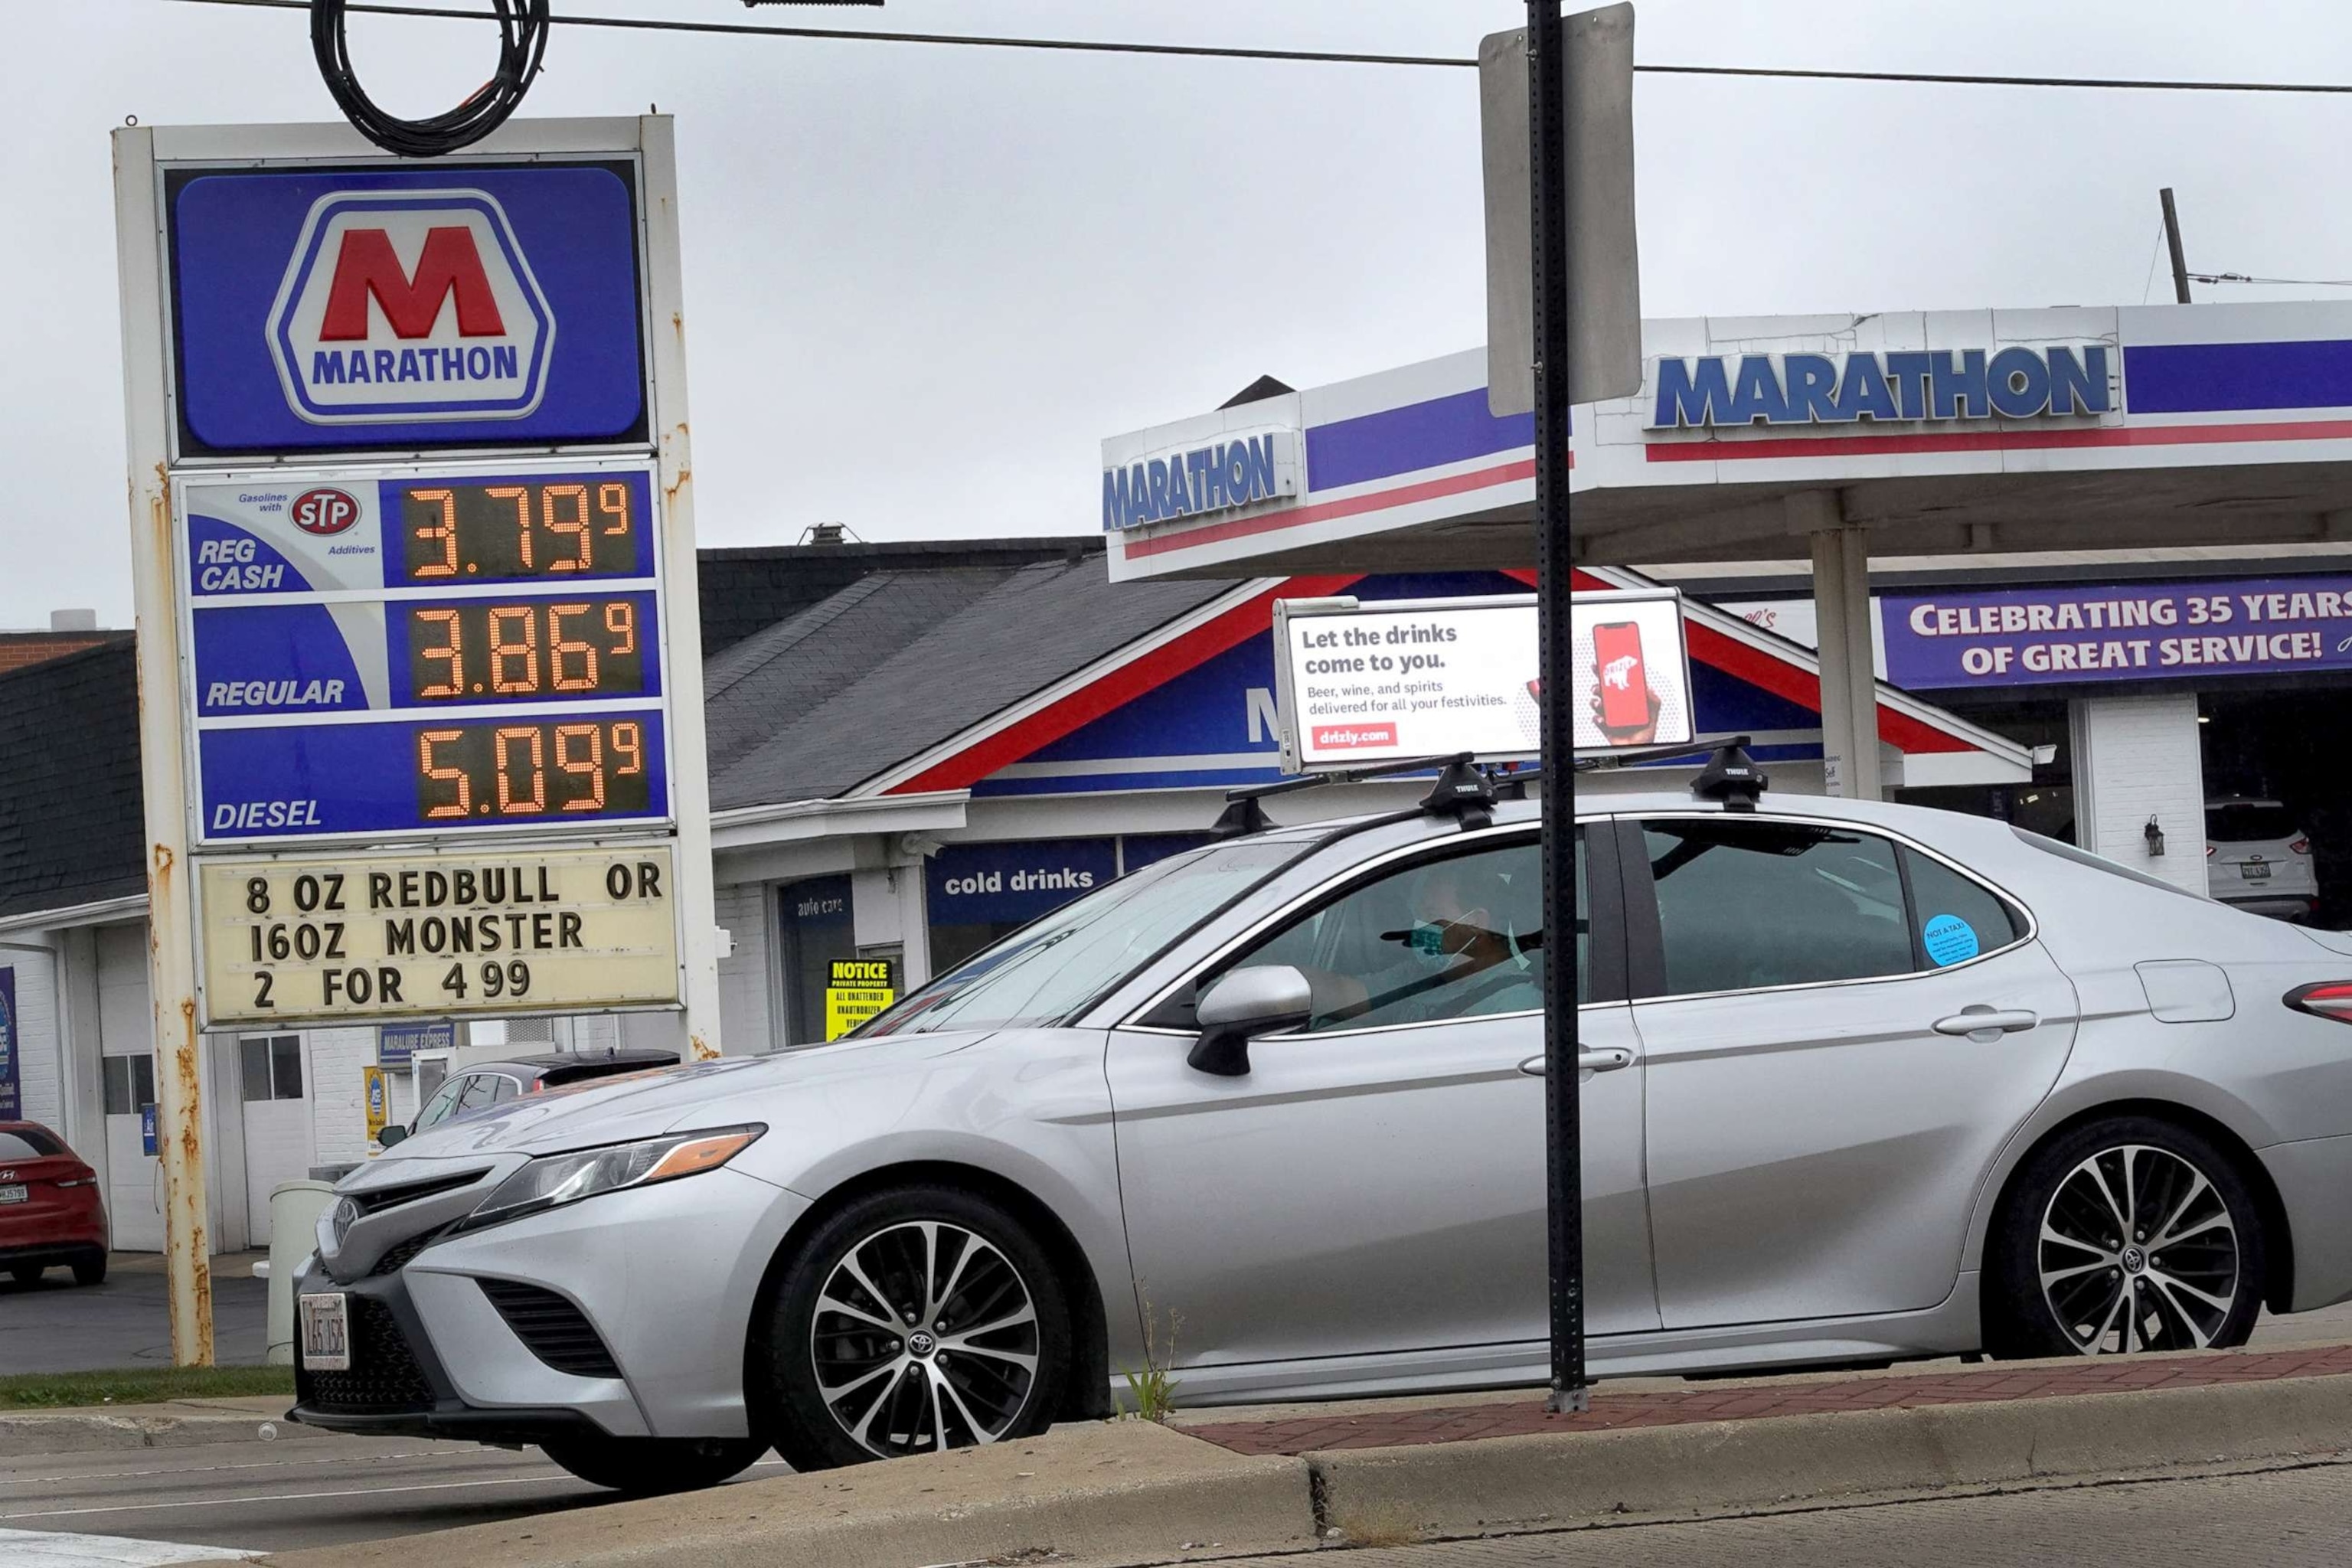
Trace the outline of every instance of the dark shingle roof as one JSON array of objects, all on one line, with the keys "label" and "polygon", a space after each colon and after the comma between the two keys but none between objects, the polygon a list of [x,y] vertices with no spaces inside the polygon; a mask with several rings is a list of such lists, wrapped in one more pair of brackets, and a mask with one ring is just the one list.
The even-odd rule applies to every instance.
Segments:
[{"label": "dark shingle roof", "polygon": [[898,542],[709,549],[698,552],[698,595],[706,658],[811,606],[872,573],[888,571],[982,569],[1006,572],[1034,562],[1070,561],[1101,554],[1105,542],[1097,534],[930,542]]},{"label": "dark shingle roof", "polygon": [[0,675],[0,916],[71,907],[144,892],[142,795],[135,650],[128,638]]},{"label": "dark shingle roof", "polygon": [[[1223,582],[1160,581],[1112,584],[1099,558],[1076,565],[1028,565],[968,599],[950,574],[887,574],[867,580],[754,641],[779,645],[769,665],[776,696],[730,688],[730,753],[723,762],[713,740],[711,797],[715,810],[830,797],[945,741],[1232,588]],[[870,664],[859,664],[862,650],[887,645],[888,637],[861,630],[870,625],[895,625],[916,634]],[[722,655],[709,667],[714,678],[730,655]]]}]

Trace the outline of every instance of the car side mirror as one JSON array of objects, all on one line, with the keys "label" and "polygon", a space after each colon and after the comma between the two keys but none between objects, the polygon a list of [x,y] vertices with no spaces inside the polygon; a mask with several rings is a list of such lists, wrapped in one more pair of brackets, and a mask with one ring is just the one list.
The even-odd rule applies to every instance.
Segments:
[{"label": "car side mirror", "polygon": [[1195,1014],[1202,1031],[1187,1059],[1192,1068],[1217,1076],[1240,1077],[1251,1071],[1248,1044],[1254,1037],[1306,1025],[1313,1016],[1312,990],[1305,974],[1292,965],[1259,965],[1235,969],[1216,981],[1200,999]]},{"label": "car side mirror", "polygon": [[377,1142],[380,1147],[387,1149],[401,1142],[410,1135],[410,1130],[404,1125],[394,1123],[383,1127],[377,1135]]}]

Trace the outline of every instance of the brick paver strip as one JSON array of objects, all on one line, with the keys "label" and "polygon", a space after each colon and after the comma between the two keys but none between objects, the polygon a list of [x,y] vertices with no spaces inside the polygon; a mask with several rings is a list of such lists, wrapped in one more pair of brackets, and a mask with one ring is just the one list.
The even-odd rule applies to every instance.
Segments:
[{"label": "brick paver strip", "polygon": [[2144,1359],[2118,1356],[2033,1366],[1988,1366],[1948,1373],[1687,1389],[1618,1394],[1597,1392],[1585,1414],[1553,1415],[1534,1397],[1527,1403],[1190,1426],[1188,1434],[1240,1454],[1293,1455],[1323,1450],[1402,1446],[1557,1431],[1580,1431],[2048,1397],[2352,1373],[2352,1345]]}]

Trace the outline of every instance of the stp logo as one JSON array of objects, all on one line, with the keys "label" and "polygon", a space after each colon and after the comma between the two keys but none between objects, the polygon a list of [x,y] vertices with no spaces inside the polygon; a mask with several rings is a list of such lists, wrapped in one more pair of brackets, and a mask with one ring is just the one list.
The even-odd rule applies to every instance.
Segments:
[{"label": "stp logo", "polygon": [[555,334],[555,321],[500,204],[479,189],[418,192],[350,192],[320,197],[307,216],[268,321],[269,346],[289,408],[308,423],[385,423],[524,417],[541,404]]},{"label": "stp logo", "polygon": [[355,499],[342,490],[332,489],[315,489],[296,499],[289,509],[292,521],[304,532],[320,536],[338,534],[351,528],[359,519],[359,504]]}]

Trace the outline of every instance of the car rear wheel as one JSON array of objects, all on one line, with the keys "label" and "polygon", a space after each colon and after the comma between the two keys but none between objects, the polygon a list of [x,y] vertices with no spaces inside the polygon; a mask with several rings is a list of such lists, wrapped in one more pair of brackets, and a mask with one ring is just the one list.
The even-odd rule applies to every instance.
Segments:
[{"label": "car rear wheel", "polygon": [[82,1286],[95,1286],[104,1282],[108,1270],[108,1257],[103,1251],[76,1260],[72,1265],[72,1272],[77,1284]]},{"label": "car rear wheel", "polygon": [[45,1266],[28,1264],[12,1266],[9,1269],[10,1278],[18,1285],[29,1287],[37,1283],[45,1273]]},{"label": "car rear wheel", "polygon": [[995,1205],[956,1188],[915,1187],[875,1194],[851,1203],[820,1226],[788,1268],[754,1364],[761,1413],[781,1456],[801,1470],[975,1446],[1035,1435],[1059,1408],[1071,1359],[1065,1294],[1046,1255],[1023,1226]]},{"label": "car rear wheel", "polygon": [[2088,1124],[2054,1142],[2029,1159],[2004,1205],[1992,1247],[1992,1291],[1987,1316],[1987,1349],[1999,1356],[2094,1355],[2232,1347],[2245,1342],[2260,1312],[2265,1257],[2258,1208],[2234,1162],[2211,1142],[2189,1129],[2152,1118],[2125,1116]]},{"label": "car rear wheel", "polygon": [[767,1451],[767,1445],[753,1439],[680,1438],[627,1438],[598,1436],[578,1437],[541,1445],[551,1461],[583,1480],[636,1497],[699,1489],[719,1484],[748,1468]]}]

